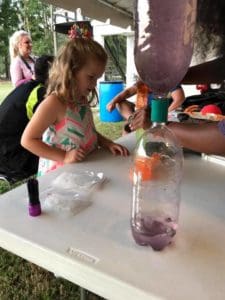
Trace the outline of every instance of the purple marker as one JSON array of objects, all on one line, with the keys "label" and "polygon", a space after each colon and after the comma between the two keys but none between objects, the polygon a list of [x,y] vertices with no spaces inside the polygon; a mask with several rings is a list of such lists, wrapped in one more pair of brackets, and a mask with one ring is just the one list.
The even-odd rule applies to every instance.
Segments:
[{"label": "purple marker", "polygon": [[39,195],[38,180],[36,179],[29,179],[27,183],[28,192],[29,198],[29,215],[34,217],[40,215],[41,213],[41,205],[39,199]]}]

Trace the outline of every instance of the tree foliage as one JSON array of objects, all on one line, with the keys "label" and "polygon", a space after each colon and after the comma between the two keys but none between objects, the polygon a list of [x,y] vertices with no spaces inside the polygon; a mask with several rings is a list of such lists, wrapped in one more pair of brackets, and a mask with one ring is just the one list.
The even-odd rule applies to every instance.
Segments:
[{"label": "tree foliage", "polygon": [[33,44],[33,52],[35,55],[48,54],[53,54],[53,41],[50,20],[50,5],[46,4],[39,0],[21,0],[17,2],[19,2],[20,12],[20,18],[23,29],[29,32],[32,38]]},{"label": "tree foliage", "polygon": [[53,54],[53,40],[51,27],[50,10],[50,6],[46,4],[39,0],[2,0],[0,3],[0,71],[0,77],[2,73],[8,78],[9,60],[9,53],[8,49],[9,45],[9,37],[16,31],[22,29],[29,32],[32,38],[33,46],[33,54],[37,56],[43,54]]},{"label": "tree foliage", "polygon": [[0,74],[4,72],[7,78],[8,76],[9,56],[8,47],[9,37],[16,29],[19,22],[18,13],[18,9],[17,4],[10,0],[2,0],[0,7]]}]

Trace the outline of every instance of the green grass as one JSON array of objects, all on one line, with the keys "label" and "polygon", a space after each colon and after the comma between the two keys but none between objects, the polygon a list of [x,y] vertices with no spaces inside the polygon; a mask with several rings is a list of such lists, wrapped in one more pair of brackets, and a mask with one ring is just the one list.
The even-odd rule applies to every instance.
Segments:
[{"label": "green grass", "polygon": [[13,88],[11,82],[7,81],[0,81],[0,104],[3,100],[9,93]]},{"label": "green grass", "polygon": [[94,120],[97,131],[107,137],[113,140],[114,140],[120,137],[122,133],[122,129],[124,124],[123,120],[122,122],[101,122],[99,118],[99,115],[98,110],[96,110],[93,115],[94,115]]},{"label": "green grass", "polygon": [[45,300],[52,299],[61,299],[65,300],[74,299],[79,299],[79,290],[77,286],[63,279],[57,278],[51,273],[46,271],[41,268],[22,259],[17,256],[13,255],[7,251],[1,250],[0,255],[0,300],[8,300],[10,299],[17,300],[24,299],[22,300],[41,299]]},{"label": "green grass", "polygon": [[[51,273],[27,261],[0,248],[0,299],[3,300],[40,300],[73,300],[80,299],[80,292],[78,286],[66,280],[57,278]],[[122,128],[124,122],[112,123],[106,123],[100,122],[97,109],[94,109],[94,120],[98,131],[107,137],[113,140],[121,136]],[[0,103],[11,90],[11,85],[8,83],[4,84],[0,83]],[[10,187],[10,186],[5,183],[0,181],[0,194],[1,194],[15,187],[16,185]],[[92,299],[96,299],[93,295]],[[17,184],[21,184],[22,182]]]}]

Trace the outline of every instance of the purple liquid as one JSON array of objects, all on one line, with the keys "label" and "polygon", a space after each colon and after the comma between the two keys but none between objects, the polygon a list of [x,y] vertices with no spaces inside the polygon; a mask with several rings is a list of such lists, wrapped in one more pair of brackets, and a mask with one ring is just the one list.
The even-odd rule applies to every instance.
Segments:
[{"label": "purple liquid", "polygon": [[159,251],[166,247],[169,243],[170,244],[172,240],[176,233],[175,227],[176,229],[177,225],[177,224],[173,222],[170,218],[165,219],[163,222],[158,220],[154,220],[153,218],[149,217],[144,217],[135,222],[137,223],[138,221],[138,226],[135,226],[135,223],[132,219],[131,224],[133,237],[137,244],[142,245],[149,245],[155,250]]},{"label": "purple liquid", "polygon": [[191,60],[193,47],[193,37],[196,13],[196,0],[179,0],[161,1],[159,5],[159,0],[136,0],[135,17],[135,48],[134,52],[136,68],[141,78],[153,91],[156,95],[163,96],[180,83],[187,71]]}]

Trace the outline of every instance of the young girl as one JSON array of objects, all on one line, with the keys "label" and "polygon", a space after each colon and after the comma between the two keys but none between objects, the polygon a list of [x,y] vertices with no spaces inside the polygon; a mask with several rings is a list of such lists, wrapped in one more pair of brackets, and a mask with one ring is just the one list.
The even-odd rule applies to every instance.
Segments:
[{"label": "young girl", "polygon": [[47,90],[47,97],[38,108],[25,130],[21,140],[21,145],[41,158],[39,162],[39,176],[47,172],[56,168],[60,165],[82,161],[86,155],[95,149],[99,146],[110,150],[114,155],[119,154],[125,156],[129,154],[126,148],[104,137],[96,131],[94,124],[91,110],[86,97],[95,89],[97,79],[101,77],[105,69],[107,59],[107,55],[104,49],[98,43],[91,39],[85,38],[76,38],[69,41],[59,52],[54,62],[50,72],[48,89]]}]

